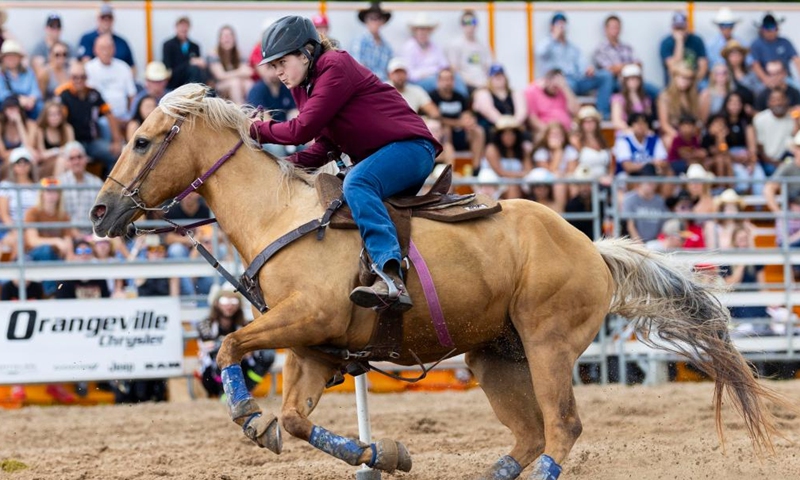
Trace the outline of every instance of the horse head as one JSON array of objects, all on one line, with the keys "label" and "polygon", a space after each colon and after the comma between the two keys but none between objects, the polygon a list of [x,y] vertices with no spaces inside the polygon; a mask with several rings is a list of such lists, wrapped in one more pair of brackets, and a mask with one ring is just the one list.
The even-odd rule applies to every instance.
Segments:
[{"label": "horse head", "polygon": [[189,188],[205,172],[239,140],[249,147],[256,147],[248,135],[247,111],[225,100],[208,95],[208,87],[198,84],[187,84],[164,96],[157,107],[145,120],[125,147],[100,192],[90,213],[90,217],[97,235],[120,236],[125,234],[129,225],[147,210],[161,210],[160,206]]}]

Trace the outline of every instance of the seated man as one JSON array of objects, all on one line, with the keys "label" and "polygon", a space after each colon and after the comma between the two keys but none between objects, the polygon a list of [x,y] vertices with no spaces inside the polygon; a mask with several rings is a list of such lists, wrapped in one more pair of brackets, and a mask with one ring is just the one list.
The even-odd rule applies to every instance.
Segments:
[{"label": "seated man", "polygon": [[430,95],[433,102],[437,107],[441,115],[440,119],[445,130],[445,141],[451,143],[456,151],[468,150],[472,153],[473,163],[473,169],[477,169],[483,156],[485,145],[485,134],[483,129],[477,122],[476,118],[469,108],[468,101],[464,96],[454,90],[455,81],[452,69],[446,68],[439,72],[436,89]]},{"label": "seated man", "polygon": [[695,73],[698,84],[705,81],[708,71],[708,61],[704,42],[700,37],[688,31],[688,22],[686,14],[682,12],[675,12],[672,17],[672,33],[663,39],[660,45],[660,55],[664,72],[664,84],[669,85],[671,71],[684,63],[689,65]]},{"label": "seated man", "polygon": [[551,18],[550,36],[539,43],[536,49],[537,61],[537,67],[546,72],[550,72],[557,69],[563,73],[570,88],[576,95],[585,95],[596,89],[597,93],[597,108],[606,120],[610,117],[610,100],[614,87],[614,76],[606,70],[596,70],[594,66],[586,62],[577,46],[567,40],[566,33],[567,18],[563,13],[559,12]]},{"label": "seated man", "polygon": [[[771,175],[788,154],[787,147],[789,141],[798,130],[798,121],[790,114],[788,100],[786,93],[780,90],[772,90],[769,96],[768,109],[758,113],[753,119],[753,125],[760,154],[761,164],[766,175]],[[761,185],[753,184],[753,194],[761,194]],[[742,173],[742,168],[737,163],[734,167],[734,172],[738,175]],[[755,172],[751,171],[751,175]]]},{"label": "seated man", "polygon": [[114,45],[114,57],[125,62],[128,66],[129,65],[135,77],[135,64],[132,51],[127,41],[123,38],[113,33],[114,15],[113,9],[109,3],[103,3],[98,11],[97,24],[97,28],[86,33],[81,37],[77,51],[77,58],[83,61],[89,60],[95,57],[94,48],[95,41],[100,35],[111,34]]},{"label": "seated man", "polygon": [[[793,155],[792,161],[783,162],[770,177],[772,179],[800,177],[800,131],[793,138],[791,147]],[[765,201],[768,208],[773,212],[780,213],[781,209],[778,203],[777,197],[778,191],[782,188],[780,183],[776,181],[771,181],[765,184],[763,192]],[[787,190],[787,199],[800,198],[800,183],[790,182],[785,183]]]},{"label": "seated man", "polygon": [[646,165],[650,165],[654,174],[666,175],[669,170],[667,159],[667,152],[661,139],[651,131],[648,117],[641,113],[633,113],[629,117],[630,132],[617,137],[614,147],[614,153],[617,163],[617,173],[624,173],[628,175],[640,175],[649,170],[645,170]]},{"label": "seated man", "polygon": [[401,95],[415,112],[433,118],[439,118],[440,115],[438,109],[431,99],[428,93],[420,86],[408,83],[408,68],[402,59],[398,58],[394,58],[389,63],[388,75],[390,79],[388,83],[395,87]]},{"label": "seated man", "polygon": [[[87,86],[86,82],[87,78],[84,66],[81,62],[73,62],[70,66],[70,75],[71,81],[63,85],[56,90],[56,94],[67,109],[68,113],[67,121],[73,128],[76,140],[82,144],[91,158],[104,164],[104,176],[111,171],[122,148],[122,135],[116,119],[109,106],[98,91]],[[112,139],[110,143],[100,136],[97,120],[101,116],[105,116],[108,120]]]},{"label": "seated man", "polygon": [[145,85],[143,89],[136,93],[130,103],[130,107],[124,119],[127,121],[136,116],[136,110],[143,98],[150,97],[154,99],[157,104],[165,94],[169,92],[168,85],[171,75],[171,73],[162,62],[154,61],[147,64],[145,71]]},{"label": "seated man", "polygon": [[547,124],[555,121],[560,123],[568,131],[572,131],[572,120],[579,108],[578,102],[573,92],[569,86],[560,70],[556,69],[550,71],[542,78],[533,82],[524,92],[528,109],[530,123],[534,131],[543,131]]},{"label": "seated man", "polygon": [[[752,68],[763,84],[768,85],[770,80],[766,68],[768,63],[772,61],[780,61],[785,72],[790,72],[790,63],[800,70],[800,57],[790,40],[779,35],[779,22],[773,14],[767,13],[763,18],[760,28],[759,37],[752,43],[750,53],[752,60]],[[794,79],[794,85],[798,85],[797,79]]]},{"label": "seated man", "polygon": [[[622,208],[623,214],[647,215],[664,214],[669,212],[663,197],[657,193],[656,183],[648,181],[639,181],[634,189],[625,194]],[[650,218],[630,218],[626,220],[627,232],[631,239],[645,244],[656,239],[661,231],[665,219],[652,217]],[[651,163],[641,170],[642,176],[648,177],[656,175],[655,168]]]},{"label": "seated man", "polygon": [[[62,150],[62,155],[66,161],[67,170],[57,178],[64,187],[63,194],[64,209],[73,222],[89,222],[89,212],[103,183],[101,179],[87,171],[88,157],[82,144],[76,141],[66,143]],[[91,224],[84,227],[77,228],[78,232],[83,235],[93,234]],[[72,186],[77,187],[96,187],[91,189],[68,189]]]},{"label": "seated man", "polygon": [[800,92],[794,87],[787,82],[788,77],[784,65],[778,60],[774,60],[766,63],[764,69],[766,74],[767,82],[764,84],[766,88],[757,93],[753,107],[756,112],[760,112],[768,108],[768,100],[772,90],[780,90],[786,93],[789,106],[793,107],[800,104]]},{"label": "seated man", "polygon": [[88,86],[97,90],[108,104],[115,118],[122,119],[127,117],[132,98],[136,95],[137,91],[131,70],[125,62],[114,57],[114,42],[110,34],[103,34],[96,38],[94,46],[95,58],[85,63]]}]

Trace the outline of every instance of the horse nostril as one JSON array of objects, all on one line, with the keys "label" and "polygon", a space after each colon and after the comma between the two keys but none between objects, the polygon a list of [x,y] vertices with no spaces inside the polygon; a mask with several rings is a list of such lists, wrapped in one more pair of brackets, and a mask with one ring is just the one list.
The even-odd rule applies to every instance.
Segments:
[{"label": "horse nostril", "polygon": [[97,204],[91,209],[90,213],[90,217],[93,222],[98,222],[102,220],[107,210],[106,206],[102,204]]}]

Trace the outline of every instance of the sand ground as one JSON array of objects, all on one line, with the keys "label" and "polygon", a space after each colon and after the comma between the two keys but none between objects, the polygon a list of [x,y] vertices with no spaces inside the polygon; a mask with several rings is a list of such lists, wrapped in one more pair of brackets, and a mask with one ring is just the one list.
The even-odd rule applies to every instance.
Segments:
[{"label": "sand ground", "polygon": [[[67,479],[102,480],[191,479],[240,480],[251,479],[321,480],[354,478],[354,469],[285,434],[284,451],[279,457],[250,443],[229,419],[224,404],[214,400],[185,400],[161,404],[87,407],[34,407],[0,412],[0,462],[11,460],[25,464],[27,468],[13,472],[0,472],[1,480]],[[726,449],[724,453],[717,440],[711,404],[712,384],[682,384],[655,387],[583,386],[575,388],[584,431],[564,465],[563,479],[756,479],[785,480],[800,478],[800,418],[784,409],[772,408],[787,439],[776,439],[775,454],[760,460],[754,455],[740,421],[731,410],[726,411]],[[509,451],[514,439],[496,419],[481,389],[462,392],[383,394],[369,397],[375,438],[391,437],[404,442],[413,455],[414,467],[409,474],[383,475],[383,479],[444,480],[469,478]],[[348,437],[358,435],[353,394],[326,394],[311,420]],[[800,405],[800,381],[775,383],[773,387]],[[267,411],[278,412],[280,400],[266,398],[259,401]]]}]

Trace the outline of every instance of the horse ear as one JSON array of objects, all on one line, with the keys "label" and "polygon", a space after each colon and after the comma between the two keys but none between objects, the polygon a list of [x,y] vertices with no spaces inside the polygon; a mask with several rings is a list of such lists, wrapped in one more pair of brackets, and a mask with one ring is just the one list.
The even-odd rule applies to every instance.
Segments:
[{"label": "horse ear", "polygon": [[217,98],[218,96],[216,90],[213,88],[207,88],[206,90],[205,97],[208,98]]}]

